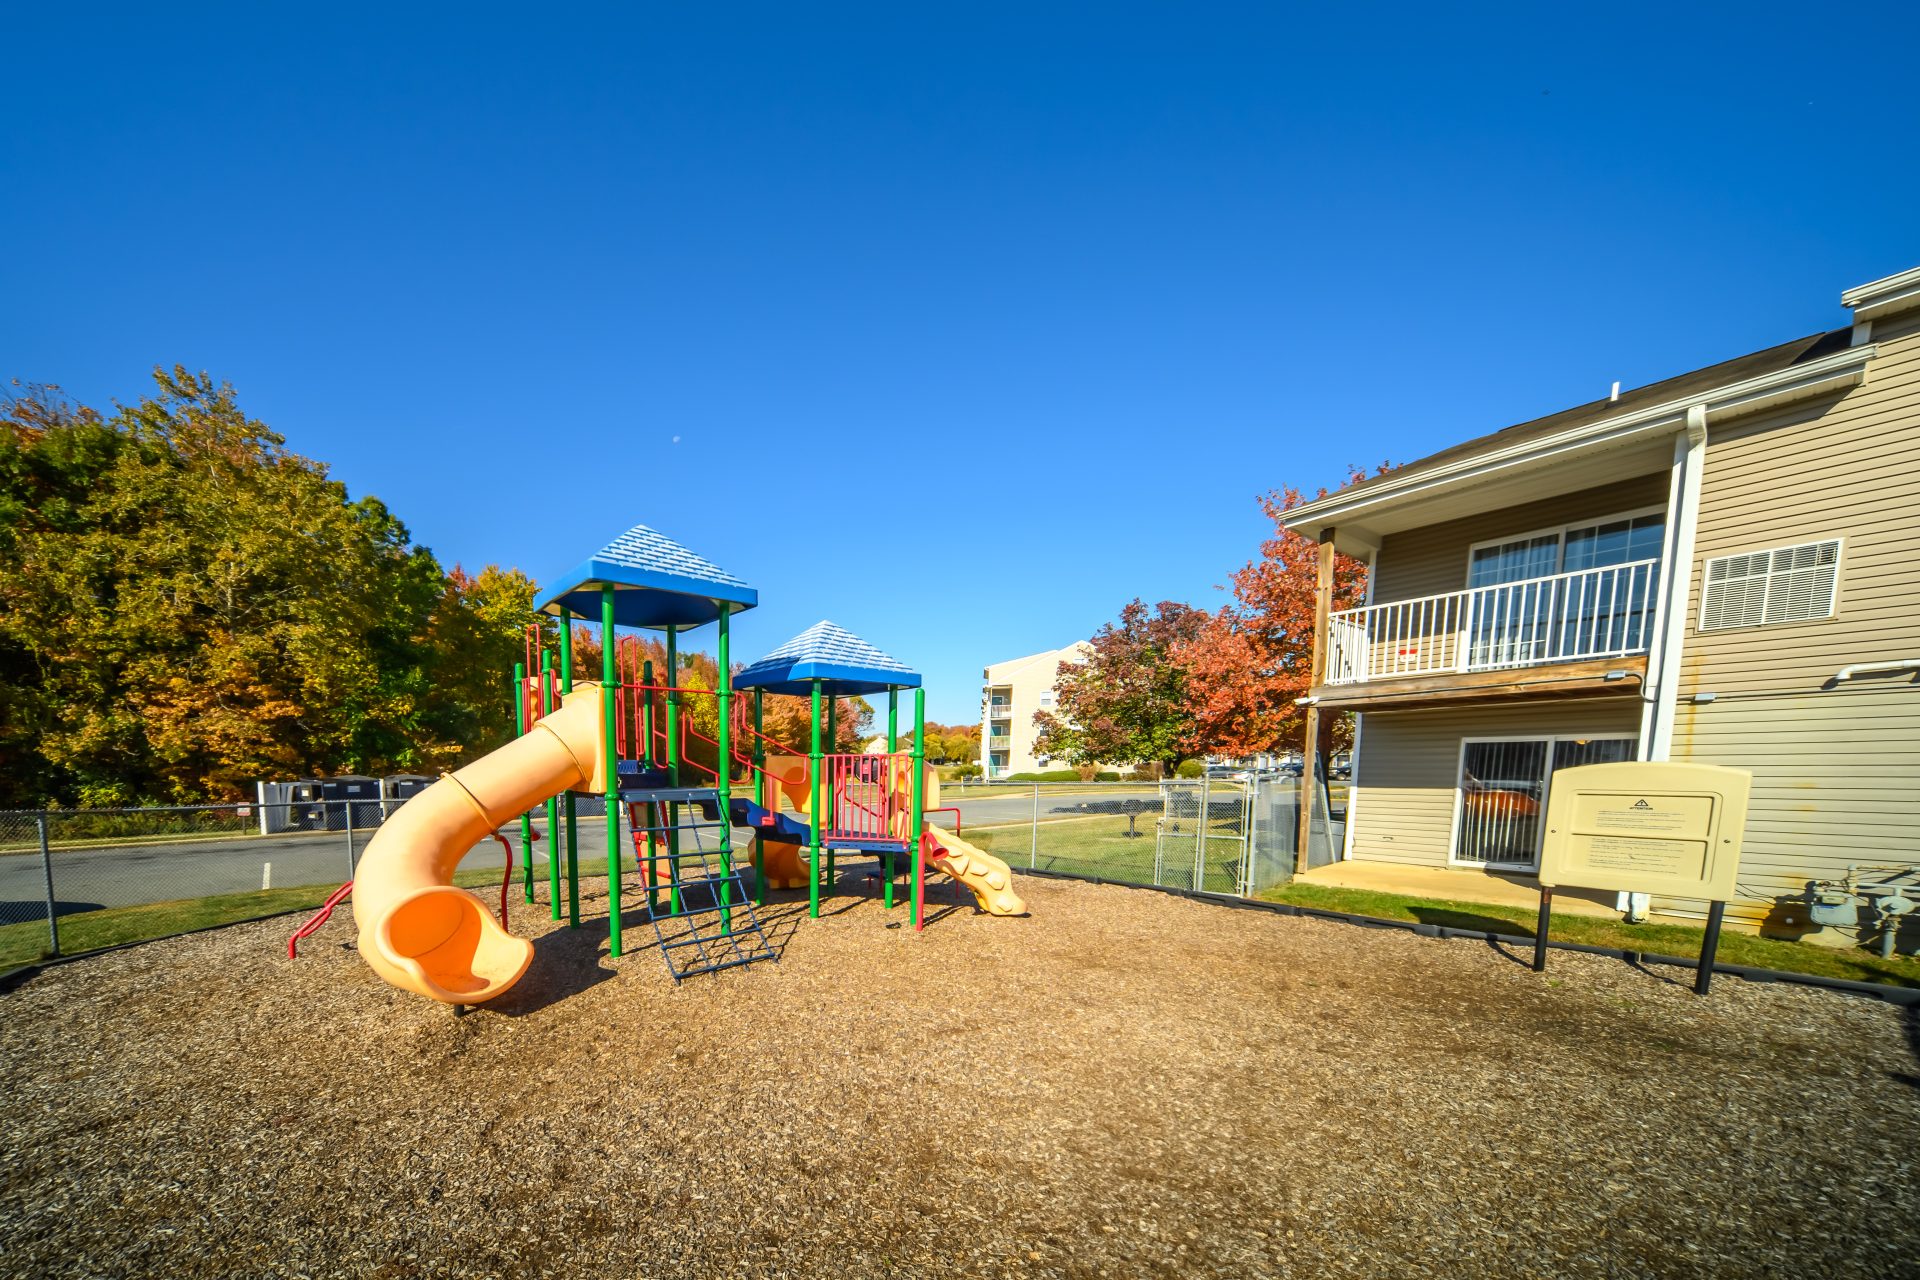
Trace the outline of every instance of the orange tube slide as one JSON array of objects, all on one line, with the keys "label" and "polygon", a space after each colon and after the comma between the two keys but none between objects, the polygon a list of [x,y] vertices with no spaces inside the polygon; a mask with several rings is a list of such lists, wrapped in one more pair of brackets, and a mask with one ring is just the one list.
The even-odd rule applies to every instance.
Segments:
[{"label": "orange tube slide", "polygon": [[439,780],[400,807],[369,842],[357,867],[352,894],[360,953],[377,974],[395,986],[451,1004],[479,1004],[503,994],[523,976],[533,956],[532,944],[507,932],[479,897],[451,884],[453,872],[466,853],[498,827],[555,794],[572,789],[603,792],[606,778],[604,707],[599,684],[581,684],[565,697],[564,705],[505,746]]}]

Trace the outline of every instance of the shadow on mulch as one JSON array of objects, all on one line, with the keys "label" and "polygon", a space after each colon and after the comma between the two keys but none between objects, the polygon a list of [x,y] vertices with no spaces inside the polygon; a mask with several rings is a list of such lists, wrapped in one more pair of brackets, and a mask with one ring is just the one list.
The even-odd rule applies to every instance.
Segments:
[{"label": "shadow on mulch", "polygon": [[578,928],[556,928],[533,939],[535,957],[524,977],[514,987],[485,1006],[487,1010],[512,1018],[533,1014],[616,976],[616,972],[601,963],[610,940],[610,929],[605,917],[584,919]]},{"label": "shadow on mulch", "polygon": [[[1902,1016],[1902,1027],[1910,1053],[1916,1062],[1920,1062],[1920,1005],[1909,1005],[1904,1008]],[[1890,1072],[1890,1079],[1920,1091],[1920,1075],[1902,1072]]]}]

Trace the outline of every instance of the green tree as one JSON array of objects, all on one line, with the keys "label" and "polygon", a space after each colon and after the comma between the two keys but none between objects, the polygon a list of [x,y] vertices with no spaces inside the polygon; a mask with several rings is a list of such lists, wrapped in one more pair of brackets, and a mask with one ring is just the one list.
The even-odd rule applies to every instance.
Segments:
[{"label": "green tree", "polygon": [[1062,756],[1074,765],[1159,763],[1170,772],[1191,755],[1192,721],[1183,654],[1205,628],[1209,615],[1179,602],[1163,601],[1151,610],[1137,598],[1124,607],[1117,621],[1104,624],[1090,640],[1090,652],[1084,661],[1062,665],[1056,684],[1057,712],[1037,711],[1035,753]]},{"label": "green tree", "polygon": [[457,762],[503,737],[507,710],[500,665],[525,618],[530,585],[494,570],[450,577],[378,498],[353,499],[321,464],[285,450],[283,438],[241,412],[231,387],[179,368],[155,372],[156,393],[106,419],[43,388],[25,388],[0,415],[0,699],[10,710],[0,750],[23,766],[0,777],[0,803],[195,801],[244,794],[255,778]]}]

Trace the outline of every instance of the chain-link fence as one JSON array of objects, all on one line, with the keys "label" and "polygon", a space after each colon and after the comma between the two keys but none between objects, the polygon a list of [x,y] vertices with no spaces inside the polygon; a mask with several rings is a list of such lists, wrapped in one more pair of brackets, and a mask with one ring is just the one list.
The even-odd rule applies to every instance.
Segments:
[{"label": "chain-link fence", "polygon": [[[337,885],[352,878],[360,850],[402,800],[290,800],[265,803],[126,809],[0,811],[0,970],[42,959],[317,906]],[[928,815],[1014,866],[1083,877],[1250,896],[1286,880],[1295,866],[1301,789],[1299,779],[1282,774],[1243,778],[1109,783],[948,783],[943,789],[948,811]],[[1343,836],[1344,794],[1313,787],[1309,866],[1334,859]],[[603,801],[579,795],[577,852],[583,872],[604,874],[606,843]],[[544,804],[528,815],[529,842],[508,822],[517,865],[531,857],[538,881],[546,878],[547,835]],[[477,844],[461,863],[460,883],[482,883],[501,872],[504,854],[490,838]],[[741,848],[753,832],[734,835]]]},{"label": "chain-link fence", "polygon": [[[352,878],[359,853],[401,799],[289,801],[264,804],[0,812],[0,970],[37,960],[317,906],[335,887]],[[604,804],[596,798],[579,797],[579,856],[589,866],[605,861]],[[500,875],[505,857],[494,840],[477,843],[461,864],[462,883]],[[531,854],[538,867],[549,845],[542,806],[530,814]],[[524,858],[519,838],[514,839],[516,864]],[[517,836],[517,822],[505,828]]]},{"label": "chain-link fence", "polygon": [[[973,781],[943,784],[942,800],[960,812],[964,838],[1016,867],[1137,884],[1250,896],[1288,880],[1296,866],[1302,786],[1300,777],[1280,772],[1221,778],[1180,779],[1161,782],[1018,783]],[[1345,784],[1310,786],[1309,867],[1337,860],[1344,841]]]}]

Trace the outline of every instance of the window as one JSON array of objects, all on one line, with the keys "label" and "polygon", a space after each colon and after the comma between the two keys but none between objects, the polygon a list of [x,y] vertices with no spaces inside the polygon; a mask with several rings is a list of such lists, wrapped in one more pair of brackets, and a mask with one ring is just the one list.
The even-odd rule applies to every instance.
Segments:
[{"label": "window", "polygon": [[1699,630],[1709,631],[1823,619],[1833,616],[1841,540],[1835,539],[1709,559],[1706,563]]},{"label": "window", "polygon": [[[1659,560],[1664,540],[1664,511],[1658,508],[1477,545],[1470,550],[1467,634],[1469,669],[1485,669],[1635,652],[1646,647],[1659,580]],[[1616,573],[1604,571],[1623,564],[1636,566]]]},{"label": "window", "polygon": [[1552,774],[1563,768],[1634,759],[1638,741],[1629,737],[1566,737],[1463,741],[1453,862],[1521,870],[1535,868]]},{"label": "window", "polygon": [[1518,538],[1476,545],[1470,552],[1468,588],[1491,585],[1659,558],[1664,537],[1664,510],[1652,510],[1531,534]]}]

